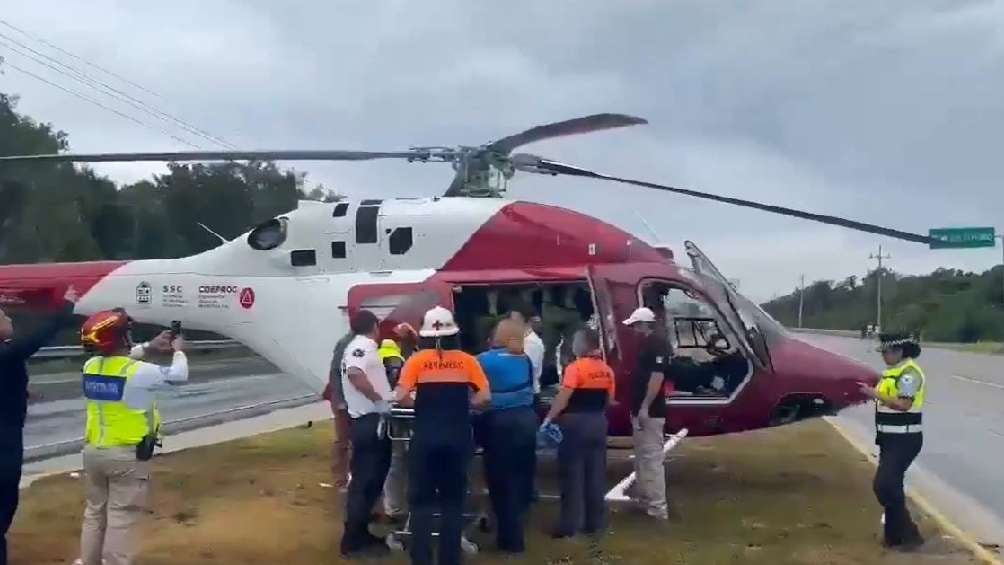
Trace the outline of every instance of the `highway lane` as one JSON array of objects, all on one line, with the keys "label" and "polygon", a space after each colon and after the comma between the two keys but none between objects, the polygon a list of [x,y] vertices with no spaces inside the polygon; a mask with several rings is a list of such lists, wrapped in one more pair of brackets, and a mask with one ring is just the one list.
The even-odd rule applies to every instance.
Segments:
[{"label": "highway lane", "polygon": [[[963,352],[946,349],[926,348],[918,359],[928,378],[928,394],[924,415],[925,445],[908,480],[957,524],[975,535],[981,542],[1004,544],[1004,357]],[[884,368],[873,341],[820,335],[800,335],[801,339],[835,352],[860,360],[877,369]],[[843,411],[834,421],[865,445],[874,447],[874,409],[870,404]]]},{"label": "highway lane", "polygon": [[[166,389],[160,395],[160,408],[165,422],[191,419],[259,404],[272,403],[308,395],[313,393],[302,381],[279,372],[258,357],[248,357],[216,361],[204,367],[194,362],[191,367],[191,382]],[[40,447],[74,441],[81,437],[85,418],[83,401],[80,397],[30,404],[24,438],[27,457],[31,457],[50,452]],[[262,409],[247,413],[260,413]]]}]

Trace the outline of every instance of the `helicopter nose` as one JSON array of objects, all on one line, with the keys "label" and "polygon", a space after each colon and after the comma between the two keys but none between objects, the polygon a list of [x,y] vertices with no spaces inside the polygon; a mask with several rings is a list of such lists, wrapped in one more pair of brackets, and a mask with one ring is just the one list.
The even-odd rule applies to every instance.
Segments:
[{"label": "helicopter nose", "polygon": [[869,397],[861,391],[862,385],[873,387],[877,384],[880,375],[875,369],[856,360],[807,343],[795,337],[790,337],[772,351],[773,364],[778,377],[788,380],[795,390],[808,388],[819,393],[824,398],[831,409],[836,410],[867,401]]}]

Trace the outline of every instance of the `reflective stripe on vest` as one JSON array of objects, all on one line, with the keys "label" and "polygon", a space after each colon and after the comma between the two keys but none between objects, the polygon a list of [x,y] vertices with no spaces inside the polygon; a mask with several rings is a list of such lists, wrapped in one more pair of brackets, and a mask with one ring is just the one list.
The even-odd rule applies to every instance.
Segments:
[{"label": "reflective stripe on vest", "polygon": [[83,373],[83,393],[86,400],[86,411],[85,444],[100,448],[132,446],[140,443],[144,437],[150,433],[151,427],[159,429],[160,417],[155,406],[148,410],[131,408],[123,400],[128,381],[134,376],[139,366],[134,360],[121,356],[113,357],[95,357],[85,363]]},{"label": "reflective stripe on vest", "polygon": [[898,383],[904,373],[909,372],[921,380],[910,409],[905,412],[886,406],[880,402],[876,402],[876,423],[881,433],[898,433],[893,431],[894,427],[910,426],[909,431],[900,433],[910,433],[919,432],[922,421],[922,409],[925,401],[926,391],[926,378],[922,370],[913,359],[908,358],[895,367],[885,370],[881,379],[876,387],[876,391],[885,398],[899,398]]}]

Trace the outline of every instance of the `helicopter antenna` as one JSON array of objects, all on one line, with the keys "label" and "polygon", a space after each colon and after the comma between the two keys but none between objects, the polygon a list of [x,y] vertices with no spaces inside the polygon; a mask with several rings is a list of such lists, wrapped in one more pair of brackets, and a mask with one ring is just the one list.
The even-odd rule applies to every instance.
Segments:
[{"label": "helicopter antenna", "polygon": [[660,239],[660,237],[649,222],[646,219],[637,209],[632,209],[636,216],[639,218],[643,225],[652,236],[653,238],[653,242],[658,242]]},{"label": "helicopter antenna", "polygon": [[197,225],[213,236],[219,239],[223,244],[228,243],[228,240],[201,222],[197,222]]}]

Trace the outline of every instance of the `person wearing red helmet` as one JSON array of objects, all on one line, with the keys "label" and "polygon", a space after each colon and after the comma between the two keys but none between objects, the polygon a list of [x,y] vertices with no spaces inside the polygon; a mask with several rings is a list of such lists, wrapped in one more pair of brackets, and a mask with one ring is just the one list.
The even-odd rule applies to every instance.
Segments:
[{"label": "person wearing red helmet", "polygon": [[58,330],[70,322],[78,295],[71,285],[64,295],[65,304],[63,310],[33,334],[15,338],[13,322],[4,311],[0,309],[0,565],[7,565],[6,534],[18,507],[19,489],[23,460],[23,429],[26,415],[28,392],[28,377],[26,361],[55,335]]},{"label": "person wearing red helmet", "polygon": [[[188,378],[188,363],[184,350],[184,337],[174,335],[169,347],[174,351],[171,367],[163,367],[134,359],[144,350],[132,347],[130,332],[131,319],[121,308],[96,313],[87,319],[81,328],[81,342],[87,352],[94,354],[83,366],[83,390],[86,403],[86,421],[83,456],[86,491],[86,505],[81,535],[81,564],[86,565],[129,565],[138,550],[136,525],[144,512],[150,481],[150,460],[158,438],[161,419],[156,406],[155,391],[169,383],[185,382]],[[146,347],[162,347],[165,340],[160,336]]]}]

